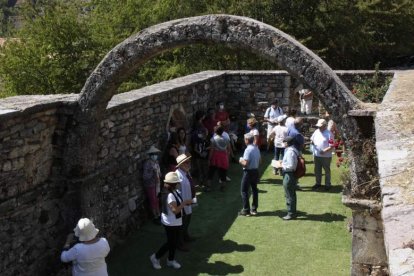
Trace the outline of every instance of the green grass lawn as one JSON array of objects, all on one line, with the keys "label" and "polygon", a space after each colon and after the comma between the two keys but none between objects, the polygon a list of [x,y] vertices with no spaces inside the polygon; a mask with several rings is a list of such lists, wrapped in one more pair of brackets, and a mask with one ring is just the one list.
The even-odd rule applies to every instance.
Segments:
[{"label": "green grass lawn", "polygon": [[299,218],[291,221],[283,221],[281,217],[286,214],[284,193],[280,176],[274,176],[270,166],[271,154],[262,154],[263,160],[262,176],[259,186],[259,205],[257,217],[240,217],[236,214],[241,208],[240,186],[241,166],[232,163],[229,174],[232,179],[225,192],[219,192],[218,187],[209,193],[198,193],[199,206],[194,209],[189,233],[199,238],[191,246],[191,251],[186,253],[177,251],[176,258],[183,267],[178,271],[167,267],[164,258],[161,263],[163,268],[157,271],[152,268],[148,257],[166,240],[163,227],[148,223],[127,238],[126,242],[114,249],[107,260],[110,275],[193,275],[253,275],[257,276],[268,275],[350,275],[351,253],[351,235],[347,230],[347,222],[352,212],[341,204],[341,187],[338,183],[340,169],[336,168],[334,159],[332,163],[332,188],[328,193],[323,190],[316,192],[310,190],[314,182],[312,157],[307,155],[307,175],[299,181],[304,191],[297,191]]}]

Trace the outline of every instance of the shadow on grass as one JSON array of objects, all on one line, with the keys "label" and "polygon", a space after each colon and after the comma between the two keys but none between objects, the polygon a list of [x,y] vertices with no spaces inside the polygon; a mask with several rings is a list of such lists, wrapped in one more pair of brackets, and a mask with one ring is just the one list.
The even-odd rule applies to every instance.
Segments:
[{"label": "shadow on grass", "polygon": [[[196,241],[190,244],[190,253],[176,252],[176,259],[182,266],[177,275],[197,275],[202,274],[217,275],[242,274],[244,270],[242,259],[239,264],[230,264],[220,261],[208,262],[213,254],[230,254],[234,252],[246,252],[255,251],[255,246],[248,244],[240,244],[224,238],[238,216],[238,212],[242,206],[240,194],[240,185],[242,170],[240,166],[232,164],[229,170],[229,175],[233,181],[226,183],[226,187],[224,192],[219,191],[217,183],[213,183],[213,191],[206,193],[200,191],[197,195],[199,205],[194,208],[189,229],[190,234],[197,237]],[[175,271],[165,265],[166,255],[161,260],[162,270],[153,270],[148,257],[157,250],[166,240],[163,226],[158,226],[148,222],[144,226],[129,236],[122,245],[117,246],[110,254],[108,261],[109,274],[126,276],[131,275],[171,275]],[[270,161],[269,156],[262,156],[266,161],[262,163],[261,176]],[[259,193],[267,193],[267,190],[260,190]]]},{"label": "shadow on grass", "polygon": [[283,181],[281,178],[268,178],[266,179],[261,179],[260,184],[267,184],[282,185]]},{"label": "shadow on grass", "polygon": [[[327,222],[344,221],[347,217],[339,214],[330,213],[316,214],[309,214],[306,212],[298,211],[296,220],[305,220],[316,221]],[[277,217],[281,218],[285,216],[287,211],[283,210],[277,210],[275,211],[271,211],[261,212],[256,216],[266,216]]]},{"label": "shadow on grass", "polygon": [[301,192],[307,192],[324,193],[342,193],[343,189],[343,186],[341,185],[336,185],[334,186],[330,186],[332,187],[328,190],[325,189],[325,186],[323,186],[317,189],[318,190],[313,190],[312,187],[301,187]]}]

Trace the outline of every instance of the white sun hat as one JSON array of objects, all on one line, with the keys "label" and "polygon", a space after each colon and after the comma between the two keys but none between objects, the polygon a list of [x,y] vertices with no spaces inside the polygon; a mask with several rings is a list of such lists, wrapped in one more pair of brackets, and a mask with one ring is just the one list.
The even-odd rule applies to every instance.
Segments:
[{"label": "white sun hat", "polygon": [[78,222],[76,227],[74,229],[75,236],[79,238],[79,241],[89,241],[95,238],[99,231],[100,230],[96,228],[91,220],[87,218],[81,218]]},{"label": "white sun hat", "polygon": [[178,156],[177,155],[176,161],[177,163],[176,167],[178,167],[191,158],[191,155],[182,154]]},{"label": "white sun hat", "polygon": [[319,119],[316,125],[318,127],[326,126],[327,124],[326,120],[324,119]]},{"label": "white sun hat", "polygon": [[177,173],[175,172],[170,172],[165,175],[165,177],[164,182],[166,183],[170,183],[170,184],[174,183],[178,183],[181,182],[181,181]]},{"label": "white sun hat", "polygon": [[160,153],[161,151],[153,145],[152,145],[148,151],[146,152],[147,154]]}]

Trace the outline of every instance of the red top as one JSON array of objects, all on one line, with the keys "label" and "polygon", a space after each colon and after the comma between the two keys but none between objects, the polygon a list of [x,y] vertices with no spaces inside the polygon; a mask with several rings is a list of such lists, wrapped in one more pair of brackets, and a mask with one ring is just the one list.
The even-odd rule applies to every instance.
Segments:
[{"label": "red top", "polygon": [[217,121],[213,119],[209,118],[205,118],[202,122],[202,123],[206,129],[207,129],[210,136],[213,135],[214,131],[215,126],[216,128],[217,122]]},{"label": "red top", "polygon": [[227,111],[218,111],[215,113],[215,117],[217,121],[221,121],[222,122],[227,120],[228,118],[229,120],[229,115]]}]

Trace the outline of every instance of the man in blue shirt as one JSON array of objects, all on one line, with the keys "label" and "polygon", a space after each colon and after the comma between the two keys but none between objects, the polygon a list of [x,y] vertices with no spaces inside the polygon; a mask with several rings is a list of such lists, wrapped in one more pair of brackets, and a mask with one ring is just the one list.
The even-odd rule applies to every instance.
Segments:
[{"label": "man in blue shirt", "polygon": [[[300,133],[299,129],[301,128],[302,124],[302,118],[295,118],[294,123],[294,125],[292,127],[288,128],[288,131],[287,136],[293,138],[293,145],[300,154],[301,154],[304,148],[304,142],[305,144],[304,136]],[[298,190],[302,190],[298,182],[296,184],[296,189]]]},{"label": "man in blue shirt", "polygon": [[304,147],[304,137],[300,132],[299,130],[302,125],[302,118],[295,118],[294,124],[295,125],[289,128],[288,127],[288,131],[287,136],[294,138],[293,144],[296,149],[301,153]]},{"label": "man in blue shirt", "polygon": [[283,185],[285,193],[286,202],[287,210],[287,215],[282,218],[285,220],[290,220],[296,218],[296,210],[297,202],[296,191],[296,187],[297,179],[295,175],[295,171],[297,166],[299,152],[297,150],[294,146],[294,138],[289,136],[284,139],[287,146],[283,159],[278,165],[282,169],[283,175]]},{"label": "man in blue shirt", "polygon": [[[259,175],[258,168],[261,160],[260,151],[257,145],[254,144],[254,134],[248,133],[244,135],[245,144],[247,146],[244,152],[243,157],[240,158],[239,163],[243,168],[243,176],[241,182],[241,195],[242,199],[243,207],[239,214],[244,216],[257,215],[258,201],[258,190],[257,185],[259,181]],[[249,187],[251,187],[253,200],[251,208],[250,209],[249,196]]]}]

